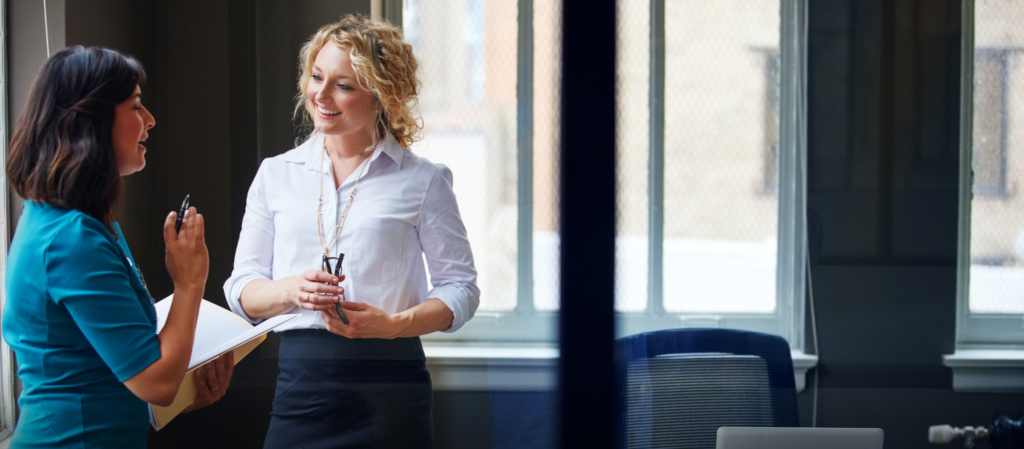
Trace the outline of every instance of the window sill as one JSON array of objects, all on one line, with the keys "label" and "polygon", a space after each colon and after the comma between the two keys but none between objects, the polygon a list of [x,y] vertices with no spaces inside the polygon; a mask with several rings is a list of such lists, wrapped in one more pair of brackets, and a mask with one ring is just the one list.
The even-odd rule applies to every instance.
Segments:
[{"label": "window sill", "polygon": [[1024,350],[1018,349],[959,349],[953,354],[943,356],[943,364],[953,370],[953,389],[957,392],[1017,392],[1024,391]]},{"label": "window sill", "polygon": [[[551,391],[556,385],[558,348],[547,346],[503,345],[477,345],[425,344],[424,349],[434,389],[441,391]],[[792,354],[797,391],[802,391],[806,384],[806,372],[817,365],[818,357],[793,349]]]}]

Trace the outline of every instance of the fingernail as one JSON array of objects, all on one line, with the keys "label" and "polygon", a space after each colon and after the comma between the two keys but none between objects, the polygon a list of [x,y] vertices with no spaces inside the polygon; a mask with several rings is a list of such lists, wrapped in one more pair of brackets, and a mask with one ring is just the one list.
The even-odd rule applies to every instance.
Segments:
[{"label": "fingernail", "polygon": [[332,282],[336,283],[339,282],[339,278],[337,277],[332,277]]}]

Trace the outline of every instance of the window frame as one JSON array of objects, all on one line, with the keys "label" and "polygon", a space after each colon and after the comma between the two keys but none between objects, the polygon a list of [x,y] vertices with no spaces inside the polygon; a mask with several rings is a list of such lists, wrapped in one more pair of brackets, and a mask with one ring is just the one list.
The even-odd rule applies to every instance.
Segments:
[{"label": "window frame", "polygon": [[957,270],[957,316],[956,349],[1024,348],[1024,314],[1004,314],[970,313],[970,279],[971,257],[970,249],[972,201],[975,194],[973,190],[973,141],[974,97],[975,21],[974,4],[973,0],[962,0],[962,33],[960,67],[961,80],[960,87],[960,121],[959,208]]},{"label": "window frame", "polygon": [[[651,27],[649,108],[650,112],[649,185],[649,216],[647,309],[643,312],[617,312],[617,335],[627,335],[639,332],[678,327],[727,327],[776,334],[785,337],[793,349],[803,349],[806,242],[806,142],[805,138],[806,58],[806,0],[781,0],[780,66],[778,172],[778,241],[776,279],[776,311],[771,314],[685,314],[665,312],[663,305],[664,145],[665,52],[664,43],[665,0],[650,0]],[[514,310],[506,312],[480,311],[456,333],[435,333],[424,336],[424,341],[435,343],[466,341],[550,345],[558,341],[557,312],[535,311],[533,300],[533,0],[518,0],[518,17],[531,20],[518,20],[517,91],[518,199],[517,305]]]},{"label": "window frame", "polygon": [[[15,401],[15,367],[13,351],[4,340],[0,338],[0,441],[7,439],[13,434],[16,414]],[[0,166],[6,167],[8,139],[7,59],[7,17],[6,0],[0,0],[0,141]],[[4,172],[0,177],[0,227],[0,312],[6,304],[6,280],[5,276],[11,228],[8,206],[9,192]]]}]

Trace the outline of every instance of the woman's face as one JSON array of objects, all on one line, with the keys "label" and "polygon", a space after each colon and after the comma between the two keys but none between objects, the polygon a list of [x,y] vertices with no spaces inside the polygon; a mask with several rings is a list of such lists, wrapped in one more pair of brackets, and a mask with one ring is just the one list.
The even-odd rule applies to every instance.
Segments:
[{"label": "woman's face", "polygon": [[133,95],[129,98],[115,107],[115,120],[113,130],[113,143],[115,160],[121,176],[126,176],[143,169],[145,165],[145,154],[146,148],[140,143],[148,138],[148,130],[155,125],[155,119],[141,103],[141,89],[137,86]]},{"label": "woman's face", "polygon": [[358,84],[348,50],[340,48],[332,42],[327,42],[318,53],[312,68],[312,72],[306,87],[307,107],[314,119],[314,126],[317,131],[329,135],[339,135],[360,132],[370,135],[379,106],[372,94]]}]

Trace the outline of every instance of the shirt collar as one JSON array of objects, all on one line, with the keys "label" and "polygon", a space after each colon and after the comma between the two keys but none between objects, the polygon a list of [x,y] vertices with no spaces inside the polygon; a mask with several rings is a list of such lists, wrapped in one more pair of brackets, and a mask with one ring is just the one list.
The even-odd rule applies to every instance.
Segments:
[{"label": "shirt collar", "polygon": [[376,159],[380,153],[386,154],[388,156],[394,161],[399,169],[401,169],[406,150],[402,148],[390,132],[386,132],[385,139],[380,143],[378,145],[374,152],[373,159]]},{"label": "shirt collar", "polygon": [[[321,160],[323,149],[323,135],[314,131],[313,135],[293,151],[285,154],[284,160],[291,162],[304,163],[306,168],[315,171],[321,171]],[[371,164],[383,154],[387,155],[401,170],[405,154],[405,149],[401,147],[391,133],[386,133],[384,140],[378,144],[370,158]],[[328,165],[325,161],[323,164],[325,170]]]}]

